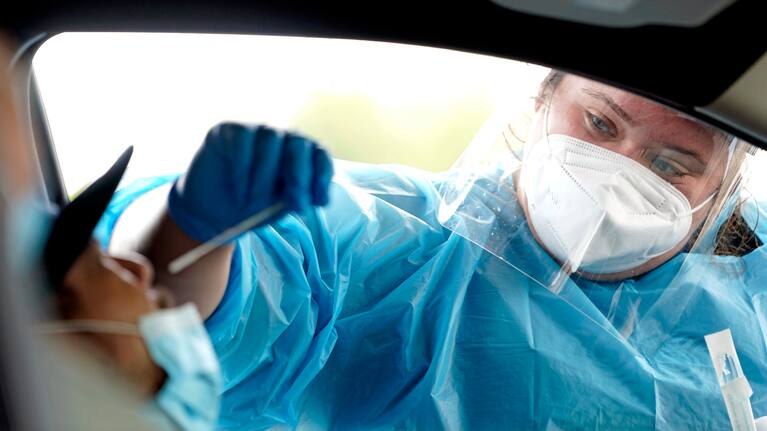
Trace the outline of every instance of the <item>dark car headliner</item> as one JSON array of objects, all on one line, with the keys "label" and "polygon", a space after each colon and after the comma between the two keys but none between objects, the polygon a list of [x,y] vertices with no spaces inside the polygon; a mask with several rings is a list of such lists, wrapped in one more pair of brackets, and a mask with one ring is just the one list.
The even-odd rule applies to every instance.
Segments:
[{"label": "dark car headliner", "polygon": [[[167,0],[139,1],[61,1],[57,2],[25,2],[0,18],[2,24],[23,40],[41,32],[52,34],[68,31],[137,31],[266,34],[362,39],[408,43],[462,50],[527,61],[575,72],[660,100],[685,112],[693,113],[693,108],[707,105],[715,100],[765,53],[765,39],[756,35],[761,27],[764,7],[763,0],[740,0],[701,26],[693,28],[650,26],[631,28],[598,27],[527,15],[506,9],[486,0],[426,2],[396,0],[383,2],[348,2],[247,1],[221,0],[216,2]],[[703,118],[730,131],[730,127],[710,118]]]}]

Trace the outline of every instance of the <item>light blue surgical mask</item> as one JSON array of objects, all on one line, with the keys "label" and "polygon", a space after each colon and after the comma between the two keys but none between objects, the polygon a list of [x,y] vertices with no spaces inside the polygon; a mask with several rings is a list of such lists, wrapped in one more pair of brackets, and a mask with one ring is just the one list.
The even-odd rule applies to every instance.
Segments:
[{"label": "light blue surgical mask", "polygon": [[167,379],[153,401],[153,405],[148,407],[145,412],[151,422],[158,422],[155,413],[159,408],[174,425],[183,430],[194,431],[210,430],[214,428],[219,414],[222,380],[219,364],[209,337],[204,327],[199,313],[193,304],[189,303],[178,307],[156,311],[140,317],[137,326],[130,323],[94,320],[71,320],[48,322],[37,326],[37,332],[46,334],[92,332],[141,336],[153,361],[166,371]]},{"label": "light blue surgical mask", "polygon": [[218,361],[209,337],[203,325],[202,320],[195,306],[190,303],[179,307],[161,310],[139,318],[138,327],[151,357],[167,373],[167,380],[155,398],[157,405],[183,430],[198,431],[213,429],[218,418],[222,380]]}]

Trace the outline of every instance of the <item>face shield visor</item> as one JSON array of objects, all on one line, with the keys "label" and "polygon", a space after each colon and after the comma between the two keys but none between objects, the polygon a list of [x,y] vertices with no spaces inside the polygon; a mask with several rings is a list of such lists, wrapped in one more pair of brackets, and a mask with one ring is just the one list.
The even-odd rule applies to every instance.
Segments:
[{"label": "face shield visor", "polygon": [[[716,230],[727,217],[722,214],[731,208],[740,181],[744,155],[751,147],[699,121],[631,93],[576,76],[553,72],[520,103],[495,114],[483,127],[450,172],[441,189],[442,202],[438,214],[440,223],[556,292],[571,274],[593,280],[621,280],[644,275],[684,251],[714,252]],[[527,268],[515,242],[527,234],[535,240],[524,254],[548,256],[558,263],[558,270],[544,273]]]}]

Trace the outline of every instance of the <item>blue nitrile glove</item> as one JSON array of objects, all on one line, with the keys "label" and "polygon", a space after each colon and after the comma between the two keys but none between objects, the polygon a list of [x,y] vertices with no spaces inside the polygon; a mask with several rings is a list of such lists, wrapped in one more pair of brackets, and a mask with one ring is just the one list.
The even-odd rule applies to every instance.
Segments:
[{"label": "blue nitrile glove", "polygon": [[188,235],[199,242],[204,242],[260,211],[280,202],[285,205],[282,211],[266,222],[272,222],[289,211],[301,211],[312,205],[324,205],[328,203],[328,190],[333,171],[332,162],[326,151],[310,139],[291,133],[284,133],[265,126],[251,126],[232,123],[223,123],[212,128],[206,136],[204,143],[195,156],[186,174],[175,183],[168,197],[168,210],[171,218]]}]

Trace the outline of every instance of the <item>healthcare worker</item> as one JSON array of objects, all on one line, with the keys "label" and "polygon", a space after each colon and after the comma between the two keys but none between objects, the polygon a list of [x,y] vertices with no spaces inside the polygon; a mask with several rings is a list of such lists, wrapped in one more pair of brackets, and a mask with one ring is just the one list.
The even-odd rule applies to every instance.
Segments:
[{"label": "healthcare worker", "polygon": [[[324,151],[305,138],[259,126],[223,124],[213,128],[185,174],[142,181],[118,192],[96,231],[105,246],[141,249],[156,265],[158,279],[178,296],[198,303],[221,364],[224,379],[220,429],[260,429],[282,426],[315,429],[728,429],[729,421],[703,336],[731,328],[743,370],[753,390],[753,412],[767,415],[767,368],[763,326],[763,230],[754,216],[759,207],[740,204],[741,177],[750,146],[693,119],[633,94],[553,70],[540,87],[528,133],[509,130],[505,116],[490,120],[448,174],[432,175],[411,169],[337,162],[329,196],[322,189],[333,170]],[[175,276],[166,269],[170,261],[252,215],[278,205],[286,214],[220,247]],[[311,190],[285,197],[285,190]]]}]

